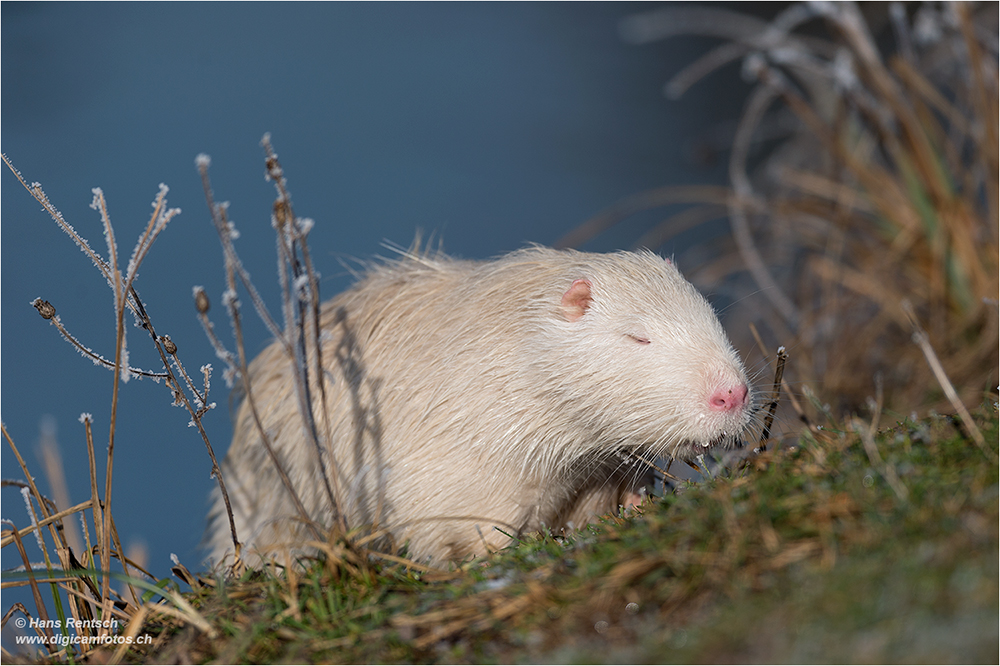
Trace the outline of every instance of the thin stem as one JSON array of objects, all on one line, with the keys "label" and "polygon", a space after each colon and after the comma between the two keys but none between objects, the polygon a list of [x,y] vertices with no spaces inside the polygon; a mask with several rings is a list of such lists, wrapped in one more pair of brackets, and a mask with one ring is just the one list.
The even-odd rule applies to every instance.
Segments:
[{"label": "thin stem", "polygon": [[905,300],[900,304],[911,323],[913,331],[913,340],[919,346],[939,384],[958,414],[968,434],[987,457],[996,462],[1000,462],[997,458],[989,449],[982,434],[959,397],[945,370],[930,343],[928,335],[917,319],[915,311],[909,301]]},{"label": "thin stem", "polygon": [[[298,305],[297,329],[298,337],[295,353],[295,371],[300,408],[314,445],[327,496],[342,529],[346,533],[347,529],[346,518],[340,508],[336,470],[331,482],[316,422],[309,379],[308,356],[306,345],[307,304],[312,321],[312,345],[316,379],[320,393],[321,412],[324,416],[328,442],[330,437],[330,424],[326,406],[326,397],[320,338],[320,317],[319,286],[309,255],[307,242],[299,220],[295,216],[290,195],[286,188],[283,170],[272,148],[269,135],[265,134],[262,141],[266,156],[267,173],[274,183],[279,195],[274,205],[276,228],[279,239],[279,261],[291,266],[296,285],[295,293],[288,292],[285,271],[280,272],[286,288],[285,297],[286,307],[290,308],[293,297]],[[309,281],[308,304],[298,295],[297,282],[304,276]],[[302,264],[297,260],[296,247],[301,251],[303,258]],[[331,464],[335,466],[336,460],[330,460]],[[287,256],[282,257],[282,252],[287,252]],[[286,320],[286,327],[292,323]]]},{"label": "thin stem", "polygon": [[[236,296],[236,274],[238,273],[253,298],[260,299],[241,265],[232,243],[232,238],[223,207],[215,204],[208,172],[208,156],[200,156],[196,162],[202,181],[205,195],[215,228],[222,244],[229,298],[224,299],[234,330],[238,357],[237,370],[243,385],[246,404],[250,409],[256,427],[267,452],[304,523],[320,538],[318,530],[306,511],[294,487],[279,460],[261,420],[253,395],[243,339],[238,300]],[[234,519],[228,496],[222,486],[222,474],[213,457],[213,471],[217,472],[226,507],[238,561],[241,548],[236,536]],[[262,301],[254,300],[258,313],[269,327],[277,332],[277,328]],[[277,336],[288,349],[288,343],[278,330]],[[205,313],[200,312],[204,327],[207,321]],[[212,330],[209,323],[205,330]]]},{"label": "thin stem", "polygon": [[[48,319],[57,329],[64,338],[86,357],[98,364],[110,369],[114,369],[114,363],[89,349],[73,336],[65,327],[58,316],[49,313],[47,309],[52,307],[50,303],[39,298],[31,304],[40,312],[42,317]],[[170,376],[165,372],[155,372],[129,366],[128,373],[137,376],[150,378],[155,380],[164,379]],[[54,313],[54,307],[51,311]]]},{"label": "thin stem", "polygon": [[766,451],[766,444],[769,438],[780,396],[780,392],[785,364],[788,358],[788,355],[784,346],[780,346],[776,351],[777,364],[772,392],[772,398],[769,404],[769,410],[766,417],[759,444],[754,453],[761,453]]}]

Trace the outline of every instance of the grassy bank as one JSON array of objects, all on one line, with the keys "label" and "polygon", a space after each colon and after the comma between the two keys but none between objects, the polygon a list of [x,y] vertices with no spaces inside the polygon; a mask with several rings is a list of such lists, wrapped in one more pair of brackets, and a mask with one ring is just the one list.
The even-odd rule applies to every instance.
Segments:
[{"label": "grassy bank", "polygon": [[148,622],[142,630],[156,637],[152,646],[122,654],[127,661],[312,662],[891,662],[995,662],[998,655],[998,518],[997,413],[994,399],[975,416],[988,445],[981,451],[950,417],[936,416],[917,421],[881,418],[884,427],[869,439],[871,423],[832,424],[796,444],[758,457],[747,471],[688,485],[646,507],[641,516],[612,518],[566,538],[538,537],[452,572],[425,571],[367,557],[358,545],[343,541],[331,543],[330,556],[302,573],[252,574],[238,582],[202,581],[188,598],[218,632],[216,639],[177,620]]}]

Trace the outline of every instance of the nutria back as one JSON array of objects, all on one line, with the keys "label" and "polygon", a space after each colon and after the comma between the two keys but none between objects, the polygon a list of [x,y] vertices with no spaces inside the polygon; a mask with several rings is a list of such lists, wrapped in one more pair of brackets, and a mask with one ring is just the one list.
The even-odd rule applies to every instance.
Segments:
[{"label": "nutria back", "polygon": [[[461,261],[442,256],[409,256],[374,266],[355,286],[324,304],[321,317],[326,410],[318,423],[327,451],[327,469],[349,526],[379,525],[415,559],[440,563],[508,545],[510,534],[577,525],[636,500],[652,480],[645,467],[620,454],[626,451],[685,459],[734,442],[751,421],[753,399],[746,374],[710,305],[671,263],[649,252],[596,254],[531,247],[488,262]],[[231,499],[239,538],[252,553],[277,554],[308,539],[244,400],[237,414],[232,445],[222,466]],[[251,382],[261,421],[310,518],[322,525],[333,526],[335,518],[314,445],[306,438],[295,391],[291,360],[276,341],[250,365]],[[212,559],[221,562],[232,546],[221,496],[215,491],[208,536]]]}]

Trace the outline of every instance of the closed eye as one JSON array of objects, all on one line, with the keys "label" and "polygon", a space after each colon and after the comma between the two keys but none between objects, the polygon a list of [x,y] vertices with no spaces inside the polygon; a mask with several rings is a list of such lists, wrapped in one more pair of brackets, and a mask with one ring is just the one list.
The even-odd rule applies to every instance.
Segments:
[{"label": "closed eye", "polygon": [[640,344],[646,345],[651,343],[650,339],[646,338],[646,337],[634,334],[626,334],[627,337]]}]

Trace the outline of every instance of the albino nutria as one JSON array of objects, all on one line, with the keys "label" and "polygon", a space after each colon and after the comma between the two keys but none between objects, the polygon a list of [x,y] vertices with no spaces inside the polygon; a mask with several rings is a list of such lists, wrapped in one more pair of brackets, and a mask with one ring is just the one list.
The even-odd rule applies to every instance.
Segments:
[{"label": "albino nutria", "polygon": [[[357,284],[322,307],[322,359],[326,374],[326,415],[317,410],[317,427],[326,446],[327,470],[349,527],[378,525],[414,559],[440,563],[503,547],[518,533],[583,524],[601,514],[638,501],[651,479],[647,468],[622,452],[690,459],[710,449],[734,444],[752,419],[754,401],[745,370],[710,305],[670,262],[650,252],[595,254],[530,247],[488,262],[460,261],[441,255],[409,255],[373,266]],[[238,535],[251,559],[283,552],[315,537],[306,529],[266,450],[245,399],[237,414],[232,445],[222,466],[231,498]],[[310,518],[324,527],[336,521],[316,449],[303,427],[290,359],[283,347],[273,342],[250,366],[252,389],[262,423]],[[232,544],[221,494],[215,491],[207,539],[214,562],[231,555]]]}]

